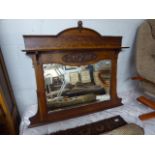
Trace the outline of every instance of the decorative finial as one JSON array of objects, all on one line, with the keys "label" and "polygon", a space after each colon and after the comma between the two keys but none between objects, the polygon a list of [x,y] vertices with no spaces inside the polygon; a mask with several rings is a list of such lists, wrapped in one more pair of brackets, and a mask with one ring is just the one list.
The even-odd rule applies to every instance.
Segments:
[{"label": "decorative finial", "polygon": [[81,20],[79,20],[78,23],[78,28],[80,28],[80,30],[83,26],[83,24]]}]

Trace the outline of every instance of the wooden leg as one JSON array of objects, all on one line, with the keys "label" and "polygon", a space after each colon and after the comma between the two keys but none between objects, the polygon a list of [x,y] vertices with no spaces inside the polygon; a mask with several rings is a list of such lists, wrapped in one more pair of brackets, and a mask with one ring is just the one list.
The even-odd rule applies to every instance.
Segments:
[{"label": "wooden leg", "polygon": [[138,101],[143,104],[155,110],[155,102],[143,96],[141,96],[137,98],[137,102]]},{"label": "wooden leg", "polygon": [[155,110],[154,112],[150,112],[150,113],[143,114],[139,116],[140,120],[143,120],[141,121],[153,118],[155,118]]}]

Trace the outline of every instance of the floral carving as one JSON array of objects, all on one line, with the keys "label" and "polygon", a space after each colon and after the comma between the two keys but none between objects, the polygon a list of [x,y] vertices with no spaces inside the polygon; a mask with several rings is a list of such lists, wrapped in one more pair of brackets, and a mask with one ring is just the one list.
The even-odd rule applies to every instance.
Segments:
[{"label": "floral carving", "polygon": [[88,62],[93,60],[96,59],[97,55],[96,57],[96,54],[92,53],[76,53],[72,54],[67,54],[62,57],[62,59],[64,62],[71,63],[75,63]]}]

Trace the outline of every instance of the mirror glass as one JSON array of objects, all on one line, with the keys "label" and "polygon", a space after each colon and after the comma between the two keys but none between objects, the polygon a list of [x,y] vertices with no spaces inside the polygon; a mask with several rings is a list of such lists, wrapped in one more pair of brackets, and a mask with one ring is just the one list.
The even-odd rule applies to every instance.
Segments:
[{"label": "mirror glass", "polygon": [[103,102],[103,104],[106,104],[102,101],[110,100],[110,96],[111,74],[111,60],[103,60],[96,63],[83,66],[71,66],[59,64],[45,64],[43,65],[46,94],[47,106],[49,111],[62,110],[62,109],[71,108],[88,104],[91,104],[97,102]]}]

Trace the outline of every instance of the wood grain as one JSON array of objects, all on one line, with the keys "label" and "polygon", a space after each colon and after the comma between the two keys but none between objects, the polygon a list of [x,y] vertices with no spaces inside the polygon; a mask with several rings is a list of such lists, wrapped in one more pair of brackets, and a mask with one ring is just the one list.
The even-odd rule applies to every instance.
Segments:
[{"label": "wood grain", "polygon": [[[32,58],[36,75],[37,86],[38,102],[38,111],[36,115],[30,119],[31,123],[30,127],[41,125],[51,122],[58,121],[71,118],[76,117],[114,107],[122,105],[121,103],[121,99],[118,98],[116,90],[117,86],[117,59],[118,55],[122,48],[121,46],[122,38],[121,36],[102,36],[97,32],[89,28],[85,28],[81,25],[77,27],[67,29],[61,32],[57,35],[24,35],[25,48],[23,51]],[[48,113],[47,109],[45,91],[45,87],[42,68],[43,64],[54,63],[58,63],[66,65],[74,66],[78,66],[92,64],[101,60],[107,60],[111,60],[112,64],[111,77],[111,86],[110,90],[111,100],[100,103],[97,102],[83,106],[80,106],[69,109],[65,109],[60,111],[55,111]]]}]

